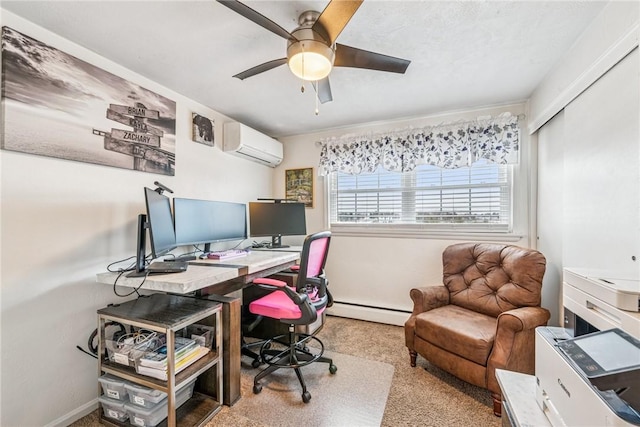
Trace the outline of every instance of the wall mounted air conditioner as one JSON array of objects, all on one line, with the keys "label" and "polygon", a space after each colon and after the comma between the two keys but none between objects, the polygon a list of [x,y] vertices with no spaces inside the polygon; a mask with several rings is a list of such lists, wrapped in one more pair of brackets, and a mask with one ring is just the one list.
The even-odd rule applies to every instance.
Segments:
[{"label": "wall mounted air conditioner", "polygon": [[283,160],[283,147],[282,143],[255,130],[238,122],[226,122],[223,128],[223,150],[231,154],[272,167],[276,167]]}]

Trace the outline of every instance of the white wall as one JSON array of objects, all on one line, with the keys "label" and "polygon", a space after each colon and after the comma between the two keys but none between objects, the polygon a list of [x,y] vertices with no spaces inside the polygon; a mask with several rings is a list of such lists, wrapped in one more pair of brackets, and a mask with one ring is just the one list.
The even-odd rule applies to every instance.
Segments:
[{"label": "white wall", "polygon": [[[438,238],[356,237],[334,232],[327,267],[331,291],[336,302],[353,304],[347,306],[336,304],[330,312],[338,315],[400,325],[407,319],[412,307],[409,291],[413,287],[442,283],[442,250],[452,243],[474,239],[461,237],[448,239]],[[472,119],[486,115],[495,115],[508,111],[515,115],[525,113],[524,103],[505,106],[449,113],[406,120],[370,123],[318,133],[281,138],[284,143],[285,154],[283,163],[276,169],[273,193],[282,196],[284,192],[284,169],[314,167],[317,176],[320,148],[316,143],[322,138],[362,132],[391,130]],[[521,163],[516,169],[515,206],[514,215],[515,219],[514,238],[507,242],[523,246],[530,246],[528,217],[529,209],[529,183],[527,166],[530,156],[526,120],[520,124],[523,130]],[[325,178],[316,176],[315,207],[307,210],[308,233],[328,228]],[[495,236],[493,241],[501,241]]]},{"label": "white wall", "polygon": [[200,105],[125,69],[2,9],[1,23],[171,99],[177,102],[176,139],[176,173],[172,177],[0,150],[1,198],[1,348],[1,403],[0,426],[33,426],[51,423],[65,425],[94,407],[98,392],[96,360],[76,350],[76,344],[86,348],[89,335],[97,325],[96,310],[109,304],[124,301],[113,294],[111,286],[95,283],[95,274],[105,271],[109,263],[135,254],[136,234],[136,216],[144,211],[143,188],[157,180],[174,190],[176,196],[242,202],[271,196],[273,169],[226,154],[220,150],[191,141],[191,113],[196,112],[215,119],[215,140],[218,145],[222,140],[222,123],[229,119],[206,106]]}]

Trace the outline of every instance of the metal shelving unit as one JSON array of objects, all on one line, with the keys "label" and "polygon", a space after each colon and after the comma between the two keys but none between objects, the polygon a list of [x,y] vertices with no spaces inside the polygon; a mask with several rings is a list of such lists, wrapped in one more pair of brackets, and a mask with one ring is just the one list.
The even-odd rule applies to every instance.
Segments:
[{"label": "metal shelving unit", "polygon": [[[167,349],[174,348],[176,332],[195,323],[206,325],[214,328],[214,335],[209,353],[175,375],[175,355],[170,350],[167,355],[167,367],[168,379],[164,381],[137,373],[134,367],[99,358],[99,374],[108,373],[132,382],[167,393],[168,417],[159,426],[203,426],[221,409],[223,399],[222,378],[222,355],[221,304],[217,302],[183,296],[162,294],[153,294],[120,304],[108,306],[97,311],[100,335],[98,355],[105,355],[105,324],[110,321],[165,334]],[[185,404],[176,409],[175,392],[196,379],[194,394]],[[114,426],[130,426],[129,422],[122,422],[106,417],[101,408],[101,423]]]}]

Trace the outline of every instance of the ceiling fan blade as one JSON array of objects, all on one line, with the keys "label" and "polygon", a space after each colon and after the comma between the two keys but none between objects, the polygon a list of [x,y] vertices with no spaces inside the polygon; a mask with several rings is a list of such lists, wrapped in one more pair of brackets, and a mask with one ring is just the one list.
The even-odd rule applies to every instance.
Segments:
[{"label": "ceiling fan blade", "polygon": [[287,58],[282,58],[274,60],[256,66],[237,74],[232,76],[242,80],[272,69],[284,64],[287,63]]},{"label": "ceiling fan blade", "polygon": [[313,25],[311,29],[321,35],[329,44],[333,44],[357,10],[360,6],[363,0],[350,1],[344,0],[332,0],[325,8]]},{"label": "ceiling fan blade", "polygon": [[336,44],[334,67],[349,67],[369,69],[381,71],[392,72],[404,74],[411,61],[368,51],[340,44]]},{"label": "ceiling fan blade", "polygon": [[325,78],[316,82],[312,82],[314,88],[318,96],[319,101],[323,104],[329,102],[333,100],[331,90],[329,79],[330,78],[326,77]]},{"label": "ceiling fan blade", "polygon": [[232,0],[216,0],[220,3],[246,18],[268,30],[286,39],[296,41],[298,40],[286,30],[260,13],[238,1]]}]

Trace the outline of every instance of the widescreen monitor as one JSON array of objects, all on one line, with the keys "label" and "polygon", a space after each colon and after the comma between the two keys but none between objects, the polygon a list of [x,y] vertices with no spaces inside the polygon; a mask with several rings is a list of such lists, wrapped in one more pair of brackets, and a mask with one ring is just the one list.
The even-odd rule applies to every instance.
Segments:
[{"label": "widescreen monitor", "polygon": [[204,252],[209,252],[211,243],[235,240],[243,240],[247,238],[247,223],[246,204],[240,203],[180,198],[174,198],[174,215],[176,239],[177,245],[192,245],[205,244]]},{"label": "widescreen monitor", "polygon": [[281,236],[296,235],[306,235],[306,228],[305,205],[302,203],[293,203],[285,202],[281,203],[249,202],[249,211],[250,231],[251,237],[272,237],[271,247],[286,247],[281,244]]},{"label": "widescreen monitor", "polygon": [[177,247],[170,201],[168,197],[162,195],[155,191],[145,187],[145,197],[147,213],[146,219],[149,229],[151,247],[153,258],[157,258],[169,252]]}]

